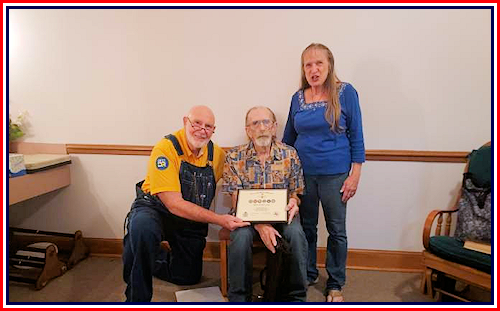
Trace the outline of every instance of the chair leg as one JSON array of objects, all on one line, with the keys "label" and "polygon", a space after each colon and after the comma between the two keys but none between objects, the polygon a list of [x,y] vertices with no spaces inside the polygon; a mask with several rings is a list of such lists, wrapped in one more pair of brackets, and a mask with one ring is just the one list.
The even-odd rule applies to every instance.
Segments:
[{"label": "chair leg", "polygon": [[424,268],[424,270],[422,274],[421,282],[420,287],[421,293],[425,295],[427,293],[426,280],[426,272],[428,269],[429,268]]},{"label": "chair leg", "polygon": [[227,288],[228,284],[227,275],[227,244],[228,244],[226,240],[220,240],[220,265],[221,285],[221,291],[223,296],[227,298]]},{"label": "chair leg", "polygon": [[425,274],[426,283],[427,293],[430,297],[430,298],[434,298],[434,292],[432,284],[432,269],[426,269]]},{"label": "chair leg", "polygon": [[439,291],[437,291],[436,294],[435,300],[438,302],[442,302],[443,300],[443,296],[441,292]]}]

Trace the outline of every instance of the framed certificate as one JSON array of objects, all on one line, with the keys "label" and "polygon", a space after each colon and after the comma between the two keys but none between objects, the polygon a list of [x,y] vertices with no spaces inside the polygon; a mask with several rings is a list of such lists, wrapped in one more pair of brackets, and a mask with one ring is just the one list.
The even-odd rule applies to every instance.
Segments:
[{"label": "framed certificate", "polygon": [[255,223],[272,223],[287,222],[287,213],[286,209],[287,203],[287,189],[243,189],[238,191],[238,198],[236,210],[236,216],[244,221]]}]

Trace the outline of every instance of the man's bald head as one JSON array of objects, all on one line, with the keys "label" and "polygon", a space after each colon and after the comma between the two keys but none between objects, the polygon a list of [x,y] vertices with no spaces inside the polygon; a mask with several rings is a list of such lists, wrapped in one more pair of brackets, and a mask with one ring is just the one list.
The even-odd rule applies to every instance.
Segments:
[{"label": "man's bald head", "polygon": [[199,106],[195,106],[190,109],[187,115],[191,120],[194,119],[200,119],[204,121],[204,123],[209,124],[213,126],[215,125],[215,117],[212,111],[209,107],[202,105],[197,105]]}]

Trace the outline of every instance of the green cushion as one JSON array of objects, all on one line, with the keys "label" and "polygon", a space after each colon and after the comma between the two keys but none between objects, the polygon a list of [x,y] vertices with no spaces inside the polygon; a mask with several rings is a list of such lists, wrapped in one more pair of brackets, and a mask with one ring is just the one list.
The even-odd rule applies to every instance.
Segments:
[{"label": "green cushion", "polygon": [[452,237],[444,236],[434,236],[430,238],[430,248],[431,252],[440,257],[447,260],[475,268],[483,272],[491,273],[491,257],[490,255],[463,248],[464,243]]},{"label": "green cushion", "polygon": [[483,146],[477,150],[473,150],[470,155],[469,166],[468,172],[472,174],[472,180],[475,185],[482,188],[490,186],[491,182],[491,146]]}]

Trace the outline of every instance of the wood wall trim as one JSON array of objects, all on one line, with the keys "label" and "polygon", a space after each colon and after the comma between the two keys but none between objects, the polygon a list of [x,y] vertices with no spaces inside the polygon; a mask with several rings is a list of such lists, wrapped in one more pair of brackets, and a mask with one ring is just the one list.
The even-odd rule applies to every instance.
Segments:
[{"label": "wood wall trim", "polygon": [[401,161],[424,162],[438,162],[461,163],[466,163],[469,152],[449,151],[426,151],[404,150],[366,150],[366,156],[367,160],[376,161]]},{"label": "wood wall trim", "polygon": [[[451,151],[426,151],[404,150],[366,150],[366,157],[368,161],[399,161],[422,162],[437,162],[460,163],[465,163],[469,152]],[[118,155],[142,155],[149,156],[153,147],[154,146],[131,145],[89,144],[67,144],[66,149],[68,154],[95,154]],[[227,150],[231,148],[223,148]]]},{"label": "wood wall trim", "polygon": [[107,144],[103,145],[97,144],[67,144],[66,147],[68,154],[98,154],[121,155],[144,155],[149,156],[152,150],[153,146],[131,145],[111,145]]},{"label": "wood wall trim", "polygon": [[[422,252],[395,251],[379,250],[353,249],[348,250],[347,268],[363,270],[389,271],[408,272],[423,272],[422,256]],[[110,239],[84,238],[85,242],[89,247],[92,256],[109,257],[120,257],[123,250],[122,239]],[[207,242],[204,252],[204,261],[220,261],[220,257],[219,242]],[[319,247],[317,253],[318,267],[324,267],[326,255],[326,247]],[[266,256],[258,256],[254,261],[255,266],[262,266]]]}]

